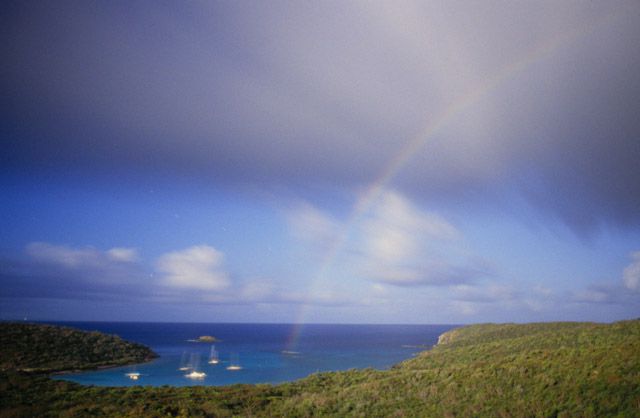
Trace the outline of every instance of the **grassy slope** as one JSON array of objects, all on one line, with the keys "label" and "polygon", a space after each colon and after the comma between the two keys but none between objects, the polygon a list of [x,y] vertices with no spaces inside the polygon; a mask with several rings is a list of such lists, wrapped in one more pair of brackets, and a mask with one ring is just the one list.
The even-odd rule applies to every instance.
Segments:
[{"label": "grassy slope", "polygon": [[[330,393],[328,397],[317,391],[317,402],[311,403],[321,411],[337,415],[346,414],[373,416],[477,416],[640,416],[640,321],[628,321],[609,325],[570,323],[513,325],[480,325],[454,330],[444,337],[445,343],[415,358],[402,363],[390,372],[360,372],[364,379],[355,374],[352,382],[340,382],[339,374],[328,376]],[[296,400],[288,400],[289,408],[295,408]],[[307,394],[298,400],[302,402],[313,398]]]},{"label": "grassy slope", "polygon": [[612,324],[566,323],[513,325],[476,325],[451,331],[444,336],[440,345],[387,371],[363,370],[317,374],[295,382],[279,385],[238,385],[229,387],[157,388],[109,388],[83,387],[65,382],[55,382],[43,377],[36,378],[10,374],[0,381],[0,415],[48,415],[79,416],[90,415],[133,416],[416,416],[640,416],[640,320]]}]

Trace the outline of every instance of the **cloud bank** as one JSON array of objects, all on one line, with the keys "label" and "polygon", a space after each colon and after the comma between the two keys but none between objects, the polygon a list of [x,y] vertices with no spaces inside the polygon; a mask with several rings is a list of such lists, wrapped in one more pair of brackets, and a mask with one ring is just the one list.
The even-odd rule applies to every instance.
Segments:
[{"label": "cloud bank", "polygon": [[303,291],[297,291],[266,278],[240,278],[234,281],[224,265],[224,253],[211,246],[202,244],[162,254],[147,267],[134,248],[118,247],[103,251],[93,247],[74,247],[43,242],[35,242],[27,245],[24,252],[27,258],[0,259],[1,297],[14,297],[39,299],[129,301],[134,300],[139,304],[154,303],[217,305],[272,305],[357,306],[363,303],[351,295],[328,290],[311,293]]},{"label": "cloud bank", "polygon": [[[169,302],[197,301],[219,306],[235,304],[345,307],[381,303],[391,318],[397,309],[465,313],[535,311],[575,309],[585,315],[599,309],[601,318],[628,317],[639,289],[637,253],[621,264],[619,256],[637,248],[628,244],[640,230],[640,51],[640,3],[634,0],[591,3],[576,1],[441,3],[418,1],[380,2],[203,2],[158,4],[146,1],[129,4],[72,0],[61,3],[5,1],[0,5],[0,75],[0,159],[7,218],[6,249],[20,254],[0,259],[0,296],[17,299],[55,297],[65,300],[123,300]],[[587,270],[595,256],[564,236],[551,238],[531,227],[526,238],[517,237],[516,222],[552,229],[564,224],[581,239],[601,229],[606,268]],[[290,236],[266,202],[296,201],[286,212]],[[127,245],[101,249],[83,246],[85,242],[123,242],[134,236],[141,252]],[[81,221],[67,227],[58,221],[73,213],[96,226],[82,231]],[[382,190],[375,200],[359,199],[359,191]],[[261,210],[260,222],[244,228],[252,210]],[[492,241],[474,248],[492,261],[475,254],[468,242]],[[543,283],[539,290],[515,280],[520,273],[528,283]],[[103,207],[107,193],[120,210]],[[236,237],[224,229],[231,225],[246,236]],[[487,220],[496,230],[477,226]],[[236,197],[250,189],[250,199]],[[132,231],[110,234],[109,228]],[[53,244],[63,236],[67,245]]]},{"label": "cloud bank", "polygon": [[0,259],[0,278],[3,284],[0,294],[4,296],[45,298],[50,297],[93,300],[98,299],[129,299],[149,294],[151,286],[147,278],[148,273],[140,263],[137,250],[133,248],[117,247],[105,251],[92,247],[74,247],[43,242],[34,242],[27,245],[22,256]]},{"label": "cloud bank", "polygon": [[[453,204],[502,204],[500,196],[515,192],[538,210],[583,234],[601,225],[636,226],[640,223],[640,144],[640,123],[635,111],[640,107],[640,57],[637,47],[640,6],[635,1],[510,3],[340,2],[317,4],[289,2],[248,2],[173,4],[140,3],[131,9],[112,4],[70,1],[63,4],[20,2],[5,4],[0,19],[4,34],[0,108],[2,120],[3,164],[10,170],[67,172],[71,169],[99,174],[112,171],[151,176],[158,173],[226,184],[248,183],[298,187],[333,183],[354,190],[378,179],[405,146],[417,137],[426,136],[395,177],[396,187],[421,200],[443,200]],[[448,115],[447,123],[431,132],[440,115]]]},{"label": "cloud bank", "polygon": [[101,251],[91,247],[79,248],[75,248],[42,242],[32,242],[26,248],[27,254],[35,260],[39,262],[52,264],[72,269],[85,268],[85,267],[104,268],[120,263],[129,263],[134,262],[138,259],[137,250],[132,248],[113,248],[106,251]]},{"label": "cloud bank", "polygon": [[288,213],[290,226],[294,237],[301,238],[303,243],[311,243],[310,251],[331,254],[336,251],[341,251],[331,256],[336,258],[327,261],[325,254],[320,258],[325,262],[336,263],[341,270],[351,272],[353,276],[397,286],[413,286],[428,285],[445,286],[473,281],[488,274],[490,268],[463,251],[460,244],[461,234],[457,229],[438,214],[419,209],[405,196],[393,190],[384,190],[361,219],[340,222],[318,208],[305,204]]}]

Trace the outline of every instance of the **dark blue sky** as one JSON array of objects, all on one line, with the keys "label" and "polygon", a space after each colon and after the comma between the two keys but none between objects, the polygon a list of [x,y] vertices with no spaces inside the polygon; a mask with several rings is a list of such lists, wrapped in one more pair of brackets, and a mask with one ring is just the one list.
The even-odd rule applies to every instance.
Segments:
[{"label": "dark blue sky", "polygon": [[0,179],[0,318],[197,321],[461,323],[483,321],[590,320],[610,321],[640,315],[640,5],[636,2],[485,2],[470,4],[442,2],[121,2],[67,1],[55,3],[20,1],[1,5],[0,124],[2,175]]}]

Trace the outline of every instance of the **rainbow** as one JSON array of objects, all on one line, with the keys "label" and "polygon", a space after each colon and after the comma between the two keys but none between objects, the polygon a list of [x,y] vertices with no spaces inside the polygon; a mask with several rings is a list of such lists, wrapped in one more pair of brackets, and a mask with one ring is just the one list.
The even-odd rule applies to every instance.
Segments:
[{"label": "rainbow", "polygon": [[[551,56],[560,49],[569,45],[593,32],[597,29],[611,23],[613,19],[623,14],[622,10],[603,16],[597,23],[586,28],[580,28],[558,37],[546,40],[504,67],[492,77],[452,101],[426,123],[416,136],[410,138],[357,200],[353,207],[342,231],[335,240],[323,259],[318,273],[310,286],[309,294],[313,294],[325,278],[327,272],[334,263],[355,227],[366,213],[381,196],[390,183],[410,160],[415,155],[428,144],[440,130],[448,125],[458,115],[494,91],[501,85],[541,60]],[[295,350],[311,304],[305,302],[300,308],[287,342],[287,350]]]}]

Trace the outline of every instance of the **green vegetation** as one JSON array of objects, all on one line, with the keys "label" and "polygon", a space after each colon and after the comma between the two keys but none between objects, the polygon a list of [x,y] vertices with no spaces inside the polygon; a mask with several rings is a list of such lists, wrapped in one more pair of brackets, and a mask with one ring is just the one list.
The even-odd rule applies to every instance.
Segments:
[{"label": "green vegetation", "polygon": [[37,324],[19,323],[0,323],[0,370],[5,371],[9,370],[36,373],[45,373],[99,368],[145,362],[158,356],[149,349],[141,344],[127,342],[114,335],[107,335],[97,332],[85,332],[71,328]]},{"label": "green vegetation", "polygon": [[466,416],[508,417],[513,416],[567,417],[640,416],[640,319],[609,324],[561,323],[515,325],[476,325],[457,329],[443,335],[438,346],[387,371],[361,370],[316,374],[295,382],[278,385],[237,385],[226,387],[143,387],[121,388],[85,387],[73,383],[51,380],[44,375],[34,376],[6,370],[0,380],[0,416],[261,416],[365,416],[369,417]]},{"label": "green vegetation", "polygon": [[202,336],[198,337],[196,341],[199,342],[211,343],[215,342],[219,342],[220,341],[216,338],[212,336],[204,335],[206,336]]}]

